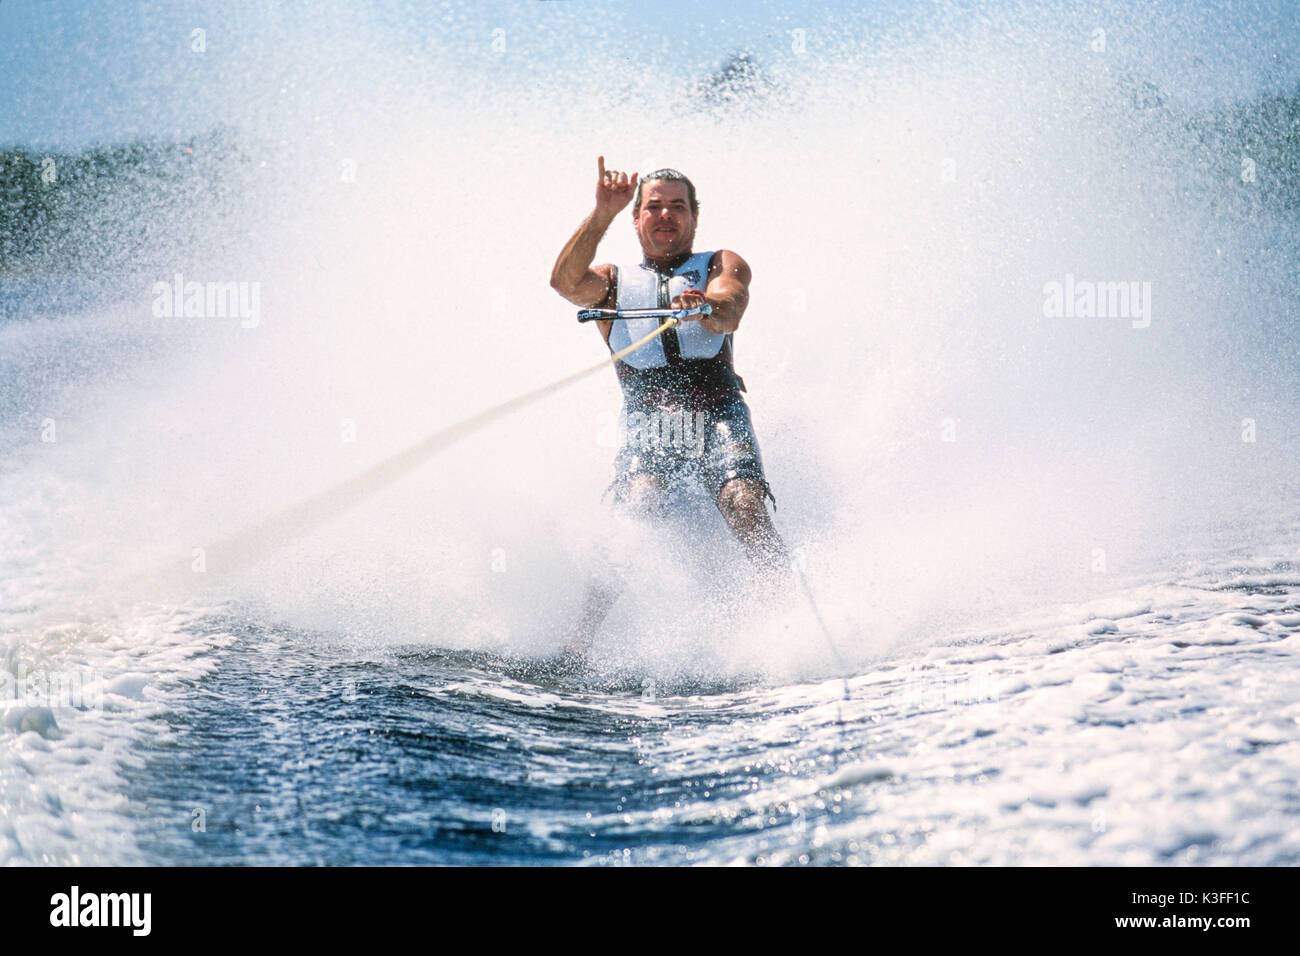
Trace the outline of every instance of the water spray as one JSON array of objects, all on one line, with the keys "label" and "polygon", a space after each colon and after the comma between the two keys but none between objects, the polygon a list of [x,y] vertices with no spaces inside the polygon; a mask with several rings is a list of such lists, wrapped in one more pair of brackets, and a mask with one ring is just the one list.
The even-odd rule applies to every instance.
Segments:
[{"label": "water spray", "polygon": [[[356,505],[363,499],[403,477],[433,455],[512,412],[532,404],[559,391],[624,358],[691,316],[712,314],[711,306],[704,304],[698,307],[677,309],[585,310],[578,315],[579,321],[654,317],[664,319],[660,326],[637,341],[592,366],[501,403],[437,431],[416,444],[370,467],[361,473],[307,499],[249,525],[212,545],[208,551],[219,574],[230,574],[259,561]],[[170,594],[187,594],[197,589],[189,557],[166,562],[162,567],[119,583],[113,591],[131,593],[162,587]]]}]

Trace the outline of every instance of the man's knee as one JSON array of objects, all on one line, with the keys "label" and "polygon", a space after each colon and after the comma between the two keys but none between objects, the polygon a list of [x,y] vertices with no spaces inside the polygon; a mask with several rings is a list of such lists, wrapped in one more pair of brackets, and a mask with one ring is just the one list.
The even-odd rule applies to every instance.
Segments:
[{"label": "man's knee", "polygon": [[719,494],[718,507],[730,526],[747,528],[755,526],[765,521],[767,517],[765,502],[765,489],[760,482],[749,479],[732,479],[723,486]]},{"label": "man's knee", "polygon": [[646,474],[637,474],[628,479],[620,497],[620,503],[631,513],[640,517],[651,517],[657,515],[663,508],[665,490],[663,482],[654,475]]}]

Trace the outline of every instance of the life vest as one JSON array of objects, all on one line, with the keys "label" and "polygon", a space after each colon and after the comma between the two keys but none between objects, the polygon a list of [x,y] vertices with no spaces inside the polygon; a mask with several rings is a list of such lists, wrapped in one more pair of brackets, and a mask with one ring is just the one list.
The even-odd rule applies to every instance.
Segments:
[{"label": "life vest", "polygon": [[[743,383],[732,368],[732,334],[710,332],[695,320],[676,325],[614,364],[624,393],[630,404],[662,404],[666,402],[686,402],[744,391]],[[662,268],[649,261],[617,267],[615,309],[670,308],[672,300],[691,288],[704,289],[713,252],[702,252],[693,254],[675,268]],[[657,330],[663,320],[653,318],[619,319],[612,323],[608,344],[612,354]]]}]

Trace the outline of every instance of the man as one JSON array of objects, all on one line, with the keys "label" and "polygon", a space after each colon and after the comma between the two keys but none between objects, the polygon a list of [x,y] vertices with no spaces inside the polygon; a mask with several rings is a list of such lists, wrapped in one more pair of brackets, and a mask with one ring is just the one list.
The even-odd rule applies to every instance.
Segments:
[{"label": "man", "polygon": [[[668,489],[679,482],[696,481],[712,496],[726,522],[760,572],[772,575],[787,564],[785,548],[768,515],[764,498],[770,496],[740,379],[732,368],[732,339],[747,306],[751,268],[733,251],[692,252],[699,210],[693,183],[678,171],[664,168],[637,182],[637,175],[605,169],[603,156],[598,157],[597,205],[560,252],[550,283],[568,301],[584,308],[695,308],[707,302],[713,313],[687,319],[616,363],[629,427],[616,459],[615,502],[648,520],[660,514]],[[644,259],[627,265],[592,264],[599,242],[616,217],[629,203]],[[577,632],[564,651],[581,655],[618,596],[615,587],[592,581]],[[660,319],[598,320],[599,331],[613,354],[658,328]]]}]

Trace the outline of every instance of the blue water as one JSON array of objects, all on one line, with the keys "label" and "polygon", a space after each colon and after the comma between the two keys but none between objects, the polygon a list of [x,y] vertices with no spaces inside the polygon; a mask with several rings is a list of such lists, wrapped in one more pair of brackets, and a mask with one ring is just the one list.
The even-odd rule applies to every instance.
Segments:
[{"label": "blue water", "polygon": [[[694,687],[703,699],[673,701],[671,715],[636,681],[620,690],[583,687],[583,677],[542,661],[511,662],[429,648],[398,648],[376,654],[315,636],[244,624],[218,672],[193,686],[190,706],[167,721],[175,742],[150,756],[130,782],[133,796],[147,816],[141,843],[151,862],[197,864],[537,864],[625,858],[634,846],[637,861],[683,862],[716,854],[716,845],[763,825],[765,813],[732,814],[724,821],[656,822],[654,812],[666,806],[735,799],[780,774],[773,759],[783,748],[757,743],[728,750],[728,762],[746,761],[746,768],[721,765],[703,778],[671,752],[684,724],[694,734],[732,736],[731,724],[752,706],[753,694]],[[833,763],[839,742],[838,730],[825,736],[826,753],[805,745],[796,756],[801,764]],[[195,807],[205,809],[204,830],[193,830]]]},{"label": "blue water", "polygon": [[160,735],[147,735],[124,784],[142,858],[147,863],[309,865],[652,863],[1163,863],[1295,865],[1300,798],[1293,771],[1300,620],[1300,562],[1236,568],[1129,595],[1114,617],[939,646],[924,658],[883,661],[853,679],[778,686],[759,680],[692,686],[580,669],[543,659],[514,660],[424,646],[377,649],[329,637],[212,615],[186,627],[234,637],[212,673],[181,688]]}]

